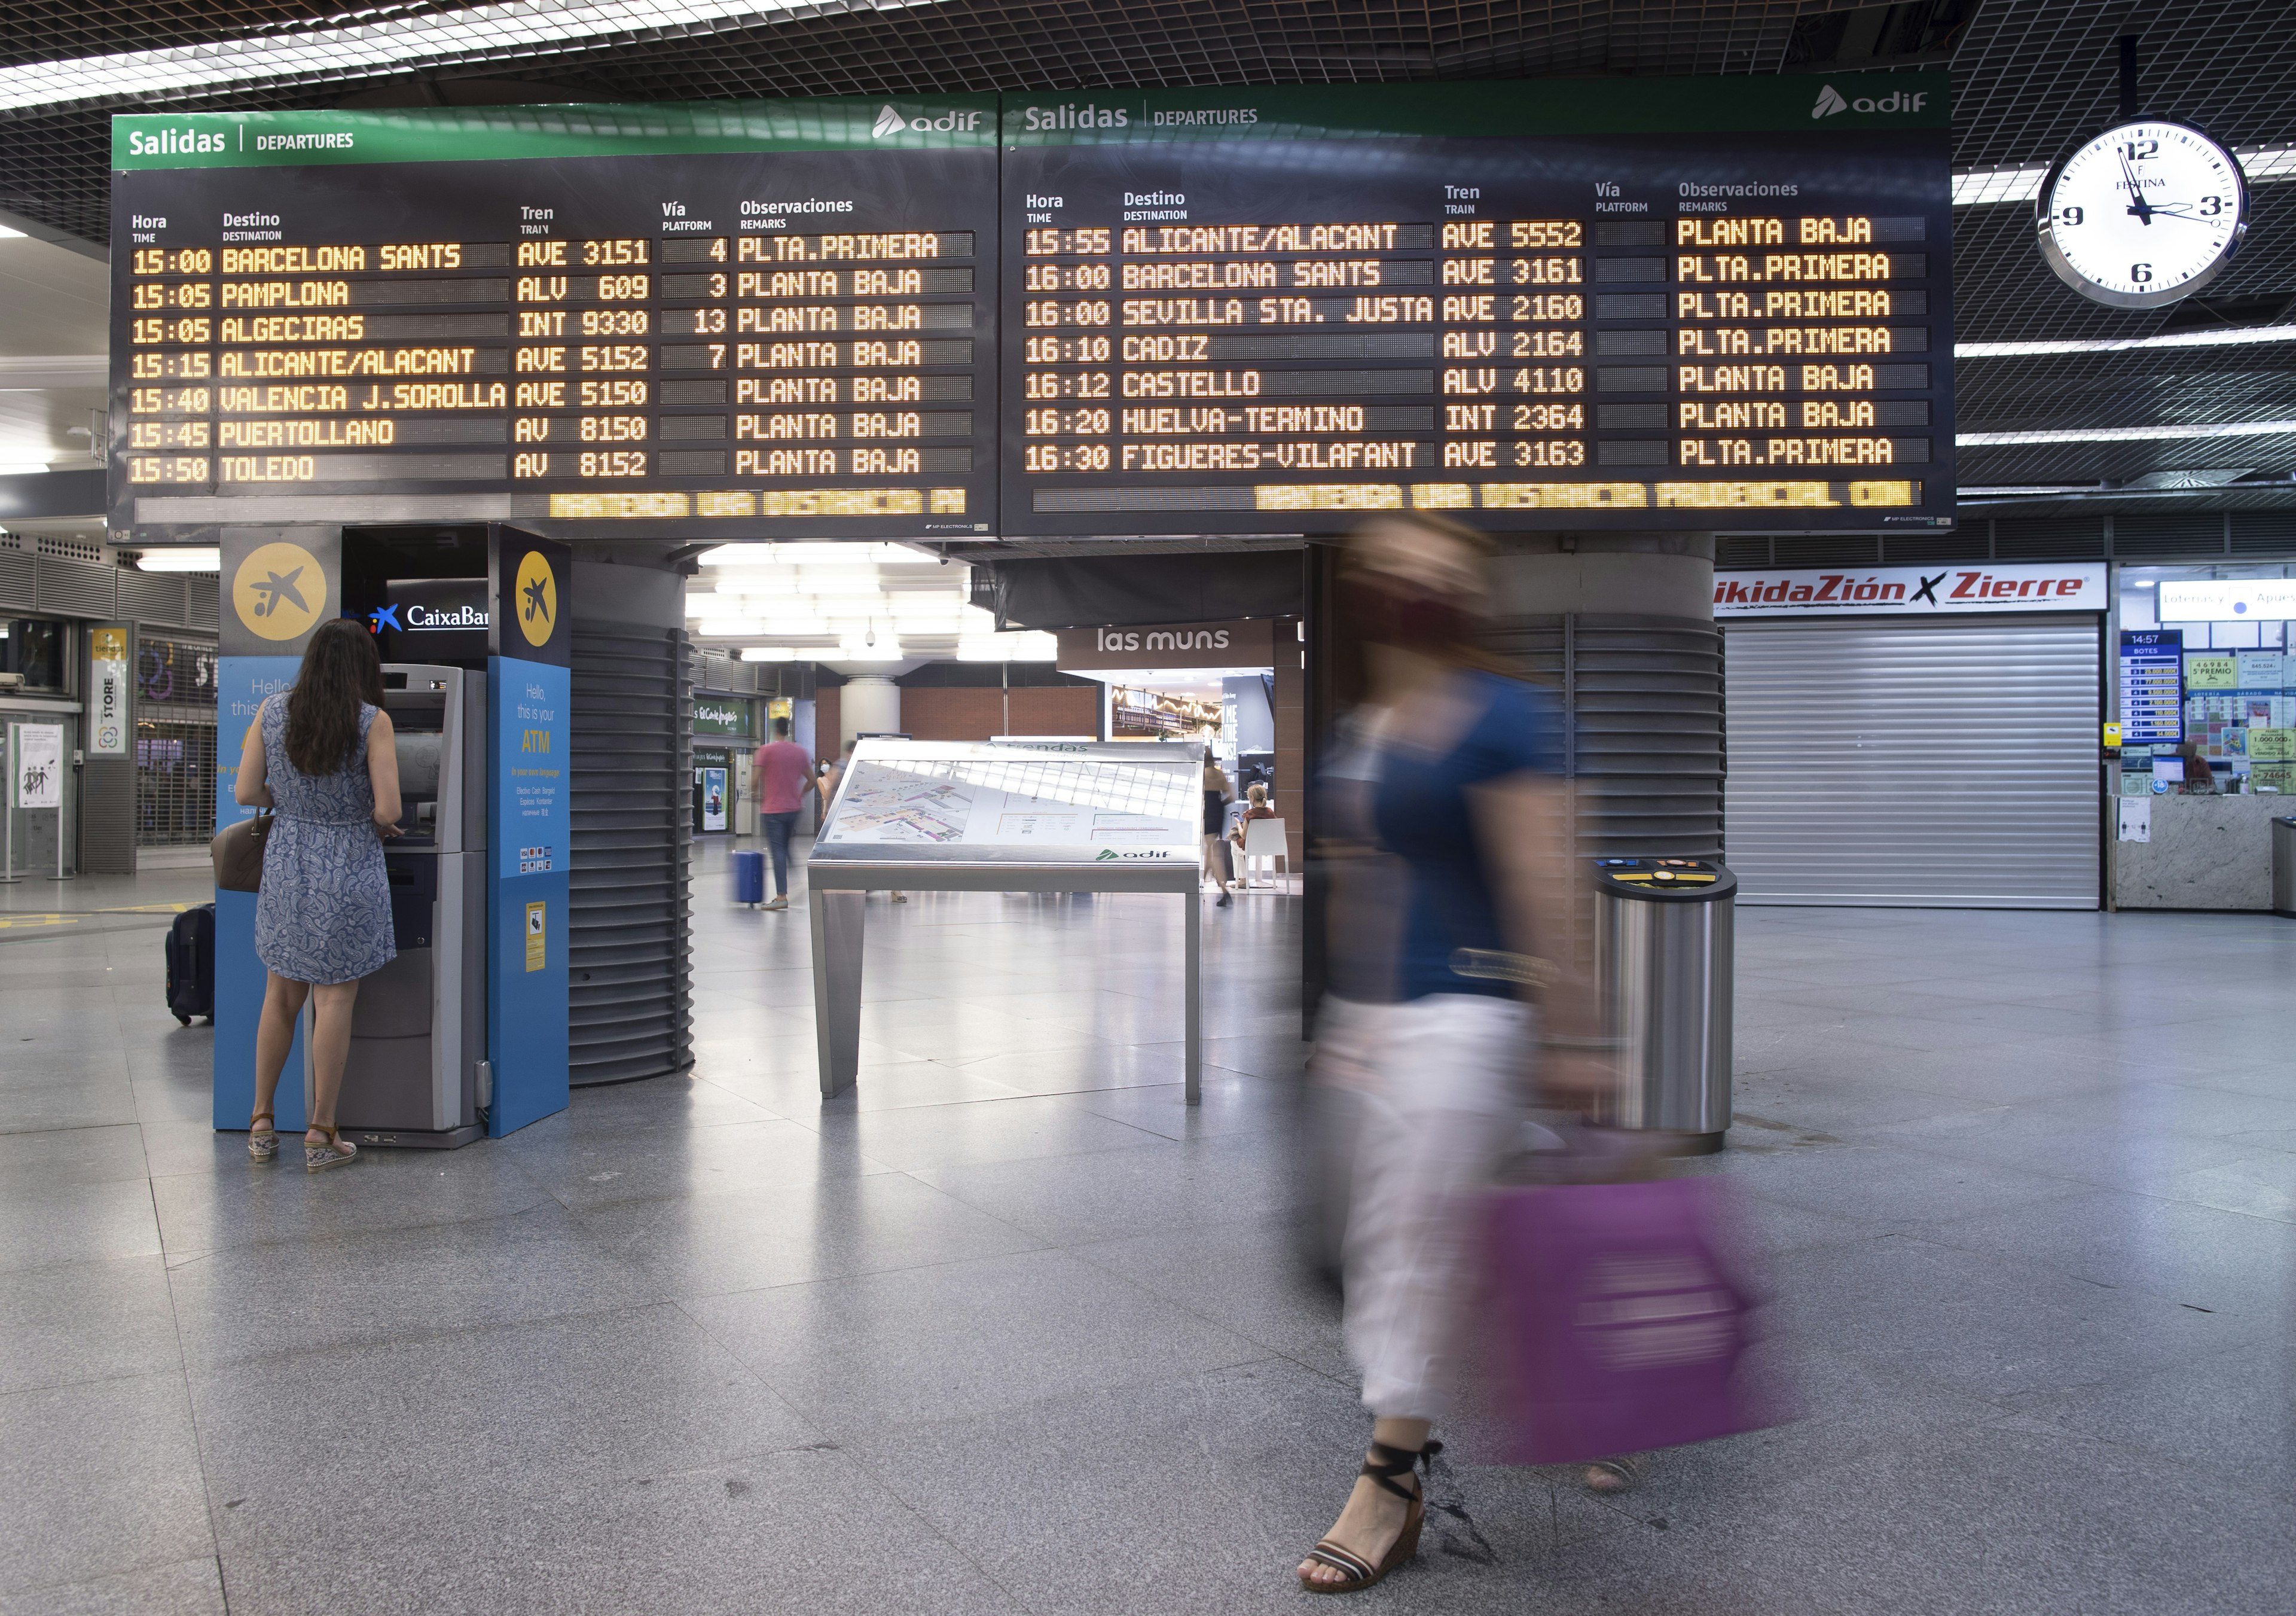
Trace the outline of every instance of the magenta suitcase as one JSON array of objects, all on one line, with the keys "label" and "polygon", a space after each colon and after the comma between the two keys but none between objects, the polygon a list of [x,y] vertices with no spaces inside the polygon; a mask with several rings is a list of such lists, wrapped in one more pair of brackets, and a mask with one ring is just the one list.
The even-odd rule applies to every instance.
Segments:
[{"label": "magenta suitcase", "polygon": [[1740,1374],[1749,1333],[1751,1299],[1722,1237],[1727,1223],[1724,1185],[1707,1177],[1513,1188],[1497,1193],[1488,1228],[1500,1427],[1497,1459],[1520,1464],[1580,1463],[1728,1435],[1775,1423],[1765,1399]]}]

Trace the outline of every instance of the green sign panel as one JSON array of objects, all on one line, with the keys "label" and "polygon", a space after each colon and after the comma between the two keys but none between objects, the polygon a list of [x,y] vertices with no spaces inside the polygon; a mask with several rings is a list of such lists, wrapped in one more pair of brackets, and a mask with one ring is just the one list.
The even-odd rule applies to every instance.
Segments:
[{"label": "green sign panel", "polygon": [[696,697],[693,701],[692,731],[696,734],[747,737],[751,734],[751,703],[745,701]]}]

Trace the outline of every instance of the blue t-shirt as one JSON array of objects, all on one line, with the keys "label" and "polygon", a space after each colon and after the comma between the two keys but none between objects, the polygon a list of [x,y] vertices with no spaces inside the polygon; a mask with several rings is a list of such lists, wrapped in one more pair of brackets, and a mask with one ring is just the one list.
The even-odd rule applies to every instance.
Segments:
[{"label": "blue t-shirt", "polygon": [[1374,798],[1374,820],[1382,842],[1406,863],[1410,882],[1397,994],[1406,1001],[1440,992],[1513,997],[1515,987],[1503,980],[1457,975],[1449,963],[1458,949],[1504,950],[1508,947],[1500,925],[1492,875],[1485,866],[1466,788],[1525,772],[1557,775],[1562,761],[1560,707],[1546,691],[1496,674],[1474,671],[1463,676],[1485,701],[1484,710],[1445,755],[1434,758],[1385,748]]}]

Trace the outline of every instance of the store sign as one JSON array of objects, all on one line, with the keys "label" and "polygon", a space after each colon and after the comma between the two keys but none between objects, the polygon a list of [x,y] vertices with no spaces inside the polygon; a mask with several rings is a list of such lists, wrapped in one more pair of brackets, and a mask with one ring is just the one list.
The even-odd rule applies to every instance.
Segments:
[{"label": "store sign", "polygon": [[693,705],[692,731],[697,734],[745,736],[750,734],[750,706],[749,702],[695,697]]},{"label": "store sign", "polygon": [[1267,618],[1177,625],[1074,628],[1059,631],[1057,667],[1062,670],[1226,668],[1266,668],[1273,665],[1276,619]]},{"label": "store sign", "polygon": [[2103,563],[2011,563],[1990,566],[1895,567],[1781,570],[1716,575],[1713,611],[1718,617],[1769,614],[1824,615],[1928,614],[2047,611],[2103,611],[2107,607],[2106,569]]},{"label": "store sign", "polygon": [[128,631],[125,627],[96,627],[89,629],[89,706],[91,724],[87,751],[91,756],[124,757],[129,750],[131,698]]},{"label": "store sign", "polygon": [[13,775],[16,807],[28,809],[62,808],[63,786],[62,746],[64,731],[61,726],[23,724],[13,726],[15,738]]},{"label": "store sign", "polygon": [[2162,581],[2158,587],[2157,617],[2161,621],[2196,621],[2281,620],[2296,619],[2296,578],[2260,578],[2179,582]]}]

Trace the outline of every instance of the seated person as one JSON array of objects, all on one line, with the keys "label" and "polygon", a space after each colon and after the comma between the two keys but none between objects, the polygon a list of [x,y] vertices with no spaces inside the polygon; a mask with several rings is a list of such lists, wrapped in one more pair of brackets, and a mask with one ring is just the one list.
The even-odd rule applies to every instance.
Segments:
[{"label": "seated person", "polygon": [[1245,844],[1245,822],[1261,819],[1270,819],[1277,816],[1267,800],[1267,786],[1255,783],[1247,789],[1248,806],[1230,830],[1230,839],[1239,849]]}]

